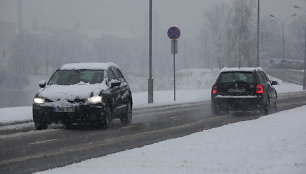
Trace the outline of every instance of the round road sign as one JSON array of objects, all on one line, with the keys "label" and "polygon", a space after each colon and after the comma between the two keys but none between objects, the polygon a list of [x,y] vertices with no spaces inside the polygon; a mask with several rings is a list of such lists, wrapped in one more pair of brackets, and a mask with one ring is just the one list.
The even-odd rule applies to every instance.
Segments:
[{"label": "round road sign", "polygon": [[174,26],[169,28],[167,33],[169,38],[173,40],[177,40],[180,36],[180,29],[177,27]]}]

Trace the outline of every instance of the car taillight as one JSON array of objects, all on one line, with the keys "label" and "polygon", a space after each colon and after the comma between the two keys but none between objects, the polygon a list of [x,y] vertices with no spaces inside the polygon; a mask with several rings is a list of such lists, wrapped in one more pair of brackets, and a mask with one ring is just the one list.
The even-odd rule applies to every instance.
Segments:
[{"label": "car taillight", "polygon": [[262,85],[256,85],[256,93],[260,94],[264,93],[264,90]]},{"label": "car taillight", "polygon": [[218,93],[217,86],[215,84],[212,88],[212,92],[213,94],[217,94]]}]

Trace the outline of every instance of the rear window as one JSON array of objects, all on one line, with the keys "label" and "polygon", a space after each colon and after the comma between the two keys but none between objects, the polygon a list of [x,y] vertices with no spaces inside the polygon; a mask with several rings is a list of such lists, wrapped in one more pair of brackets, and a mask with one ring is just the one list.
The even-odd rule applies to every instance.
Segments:
[{"label": "rear window", "polygon": [[218,82],[221,83],[226,83],[235,82],[239,82],[254,83],[254,73],[252,72],[223,72],[222,74],[221,72]]}]

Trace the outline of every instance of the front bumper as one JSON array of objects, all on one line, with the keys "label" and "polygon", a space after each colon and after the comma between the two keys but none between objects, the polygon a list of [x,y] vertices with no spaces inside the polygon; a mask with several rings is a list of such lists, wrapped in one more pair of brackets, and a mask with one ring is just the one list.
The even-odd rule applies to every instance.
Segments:
[{"label": "front bumper", "polygon": [[41,105],[33,104],[33,118],[34,122],[44,122],[49,124],[52,123],[87,123],[99,120],[102,120],[104,117],[104,105],[100,104],[92,105],[87,104],[85,105],[80,105],[68,106],[70,107],[74,107],[74,112],[58,112],[56,108],[58,107],[54,106],[45,106]]}]

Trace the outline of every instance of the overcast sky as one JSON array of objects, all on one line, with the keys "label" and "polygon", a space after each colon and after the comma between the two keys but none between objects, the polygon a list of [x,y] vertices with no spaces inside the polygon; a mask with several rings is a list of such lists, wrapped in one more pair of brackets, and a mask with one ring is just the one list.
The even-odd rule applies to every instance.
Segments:
[{"label": "overcast sky", "polygon": [[[30,28],[34,22],[41,26],[52,26],[56,28],[72,28],[75,22],[80,22],[82,30],[102,30],[106,31],[117,30],[122,30],[133,31],[139,34],[143,34],[146,30],[148,18],[148,4],[149,0],[23,0],[24,10],[24,24],[25,28]],[[217,4],[224,2],[232,2],[232,0],[153,0],[154,22],[159,23],[162,29],[166,31],[169,26],[175,25],[181,28],[183,34],[190,36],[197,36],[203,24],[203,20],[204,12],[210,9]],[[294,13],[303,13],[298,10],[293,8],[293,5],[298,5],[306,9],[306,0],[261,0],[261,8],[262,17],[272,14],[280,18],[285,18]],[[16,0],[0,0],[0,20],[8,22],[16,22],[17,16]]]}]

